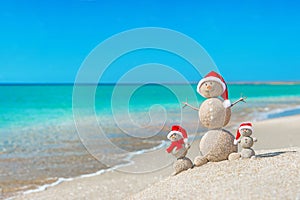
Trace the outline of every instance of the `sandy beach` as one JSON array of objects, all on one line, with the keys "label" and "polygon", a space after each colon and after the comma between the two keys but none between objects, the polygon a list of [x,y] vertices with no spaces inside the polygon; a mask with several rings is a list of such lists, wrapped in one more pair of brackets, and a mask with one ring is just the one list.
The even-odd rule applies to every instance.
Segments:
[{"label": "sandy beach", "polygon": [[128,199],[300,199],[300,157],[299,148],[286,148],[262,151],[264,150],[257,151],[258,155],[256,159],[247,159],[235,161],[224,161],[216,163],[209,163],[201,167],[186,171],[174,177],[169,177],[163,181],[159,182]]},{"label": "sandy beach", "polygon": [[143,199],[163,200],[176,199],[255,199],[300,200],[300,61],[299,57],[300,31],[300,1],[236,1],[232,2],[188,1],[103,1],[99,0],[39,1],[8,0],[0,2],[0,19],[3,31],[0,43],[0,200],[106,200]]},{"label": "sandy beach", "polygon": [[[253,137],[258,138],[258,142],[254,144],[254,150],[256,151],[257,157],[253,159],[230,161],[224,161],[216,163],[209,163],[201,167],[191,169],[174,177],[170,176],[173,170],[171,164],[158,171],[140,174],[126,173],[121,171],[128,171],[126,168],[104,173],[96,176],[84,178],[80,178],[62,183],[53,187],[49,187],[44,191],[18,195],[15,199],[122,199],[126,198],[131,199],[193,199],[197,198],[206,199],[252,199],[256,198],[263,199],[300,199],[300,136],[299,132],[300,128],[300,115],[288,117],[280,118],[258,122],[253,124],[254,130]],[[152,162],[157,162],[169,155],[162,151],[160,158],[152,160],[146,156],[137,157],[133,159],[144,159],[142,163],[146,166],[159,164]],[[187,156],[193,160],[198,153],[198,147],[199,141],[194,141]],[[234,134],[235,130],[229,130]]]}]

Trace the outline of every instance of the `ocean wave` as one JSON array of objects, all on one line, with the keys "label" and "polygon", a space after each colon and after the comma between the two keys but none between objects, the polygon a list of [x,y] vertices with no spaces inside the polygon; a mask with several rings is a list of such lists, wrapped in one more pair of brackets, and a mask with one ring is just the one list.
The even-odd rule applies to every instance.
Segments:
[{"label": "ocean wave", "polygon": [[281,108],[274,110],[273,110],[268,113],[267,114],[267,119],[272,119],[286,116],[290,116],[300,114],[300,106],[294,106],[292,107],[285,108]]},{"label": "ocean wave", "polygon": [[300,114],[300,107],[298,104],[297,106],[293,105],[295,106],[290,106],[283,108],[274,108],[266,107],[266,112],[254,113],[252,113],[256,120],[254,121],[262,121],[264,120],[277,118],[286,116],[290,116],[298,114]]},{"label": "ocean wave", "polygon": [[[134,161],[132,159],[134,156],[143,154],[149,152],[158,150],[162,148],[167,145],[166,141],[162,140],[159,145],[156,146],[152,148],[139,150],[137,151],[128,153],[128,155],[123,159],[125,163],[117,165],[114,166],[107,169],[102,169],[98,171],[93,173],[85,174],[75,177],[66,178],[62,177],[58,178],[57,181],[54,182],[49,184],[42,185],[35,189],[28,190],[23,192],[22,194],[27,194],[44,191],[45,190],[48,188],[53,187],[62,183],[72,181],[76,179],[85,178],[91,177],[103,174],[104,173],[113,171],[118,169],[119,168],[131,165],[135,164],[134,163]],[[14,197],[10,198],[8,199],[13,199]]]}]

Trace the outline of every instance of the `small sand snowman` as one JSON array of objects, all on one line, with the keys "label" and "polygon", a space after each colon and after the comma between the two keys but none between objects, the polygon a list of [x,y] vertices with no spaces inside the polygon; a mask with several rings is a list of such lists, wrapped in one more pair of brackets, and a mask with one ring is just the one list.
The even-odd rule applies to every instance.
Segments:
[{"label": "small sand snowman", "polygon": [[255,156],[255,152],[254,151],[251,147],[253,146],[254,142],[258,142],[256,138],[252,138],[251,136],[253,132],[252,123],[250,122],[245,122],[243,123],[242,123],[237,131],[236,140],[235,138],[234,143],[236,146],[239,142],[242,148],[242,149],[240,153],[234,153],[230,154],[228,159],[231,160],[235,160],[241,158],[251,158]]},{"label": "small sand snowman", "polygon": [[172,154],[173,156],[177,158],[178,159],[174,162],[173,167],[175,171],[172,175],[176,175],[181,172],[191,168],[193,167],[193,163],[192,162],[189,158],[185,157],[190,147],[188,140],[187,133],[185,129],[178,125],[174,125],[173,127],[172,125],[172,130],[168,133],[167,138],[171,141],[171,145],[166,149],[167,152]]},{"label": "small sand snowman", "polygon": [[[221,75],[213,71],[206,75],[203,79],[201,79],[197,86],[197,92],[204,97],[207,98],[201,105],[199,109],[190,105],[186,102],[184,102],[184,106],[188,106],[193,109],[198,111],[201,124],[210,130],[202,137],[199,145],[200,149],[200,156],[197,156],[194,161],[195,166],[200,166],[210,161],[215,162],[226,160],[230,154],[237,151],[237,146],[233,144],[234,136],[228,131],[222,128],[229,123],[231,115],[231,107],[241,101],[244,101],[244,98],[241,98],[232,104],[228,98],[228,91],[226,83]],[[223,101],[217,97],[221,96],[225,100]]]}]

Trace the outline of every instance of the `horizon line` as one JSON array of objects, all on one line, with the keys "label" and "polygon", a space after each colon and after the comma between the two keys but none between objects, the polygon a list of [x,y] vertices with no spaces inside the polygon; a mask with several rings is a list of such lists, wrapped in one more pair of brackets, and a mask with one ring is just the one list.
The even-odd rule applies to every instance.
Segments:
[{"label": "horizon line", "polygon": [[[145,84],[143,83],[136,82],[128,83],[80,83],[65,82],[67,83],[59,82],[51,82],[46,83],[39,82],[33,83],[15,82],[17,83],[12,82],[4,83],[5,82],[0,82],[0,86],[45,86],[50,85],[48,86],[55,85],[63,85],[67,86],[74,85],[118,85],[116,84],[123,85],[132,85]],[[226,84],[233,85],[266,85],[264,84],[271,85],[289,85],[300,84],[300,81],[230,81]],[[154,83],[144,83],[150,85],[162,84],[177,85],[182,85],[187,83],[175,82],[164,82],[158,83],[152,82]],[[198,82],[191,81],[189,84],[197,84]]]}]

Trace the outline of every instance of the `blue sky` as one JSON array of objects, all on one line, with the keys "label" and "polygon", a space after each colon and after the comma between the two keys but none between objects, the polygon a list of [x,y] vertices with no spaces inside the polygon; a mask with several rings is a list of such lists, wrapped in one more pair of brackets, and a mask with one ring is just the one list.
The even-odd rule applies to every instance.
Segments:
[{"label": "blue sky", "polygon": [[[102,41],[115,34],[130,29],[144,27],[162,27],[172,29],[183,33],[194,39],[203,46],[210,55],[227,81],[300,81],[300,23],[299,2],[291,0],[285,1],[260,1],[256,0],[238,1],[162,1],[158,0],[144,1],[102,1],[94,0],[46,1],[23,1],[5,0],[0,2],[0,22],[1,26],[0,49],[0,83],[70,83],[74,81],[78,70],[85,57]],[[178,68],[174,65],[176,69],[183,70],[186,77],[191,81],[196,81],[201,77],[190,68]],[[123,63],[109,70],[103,80],[113,83],[117,78],[113,75]],[[145,62],[158,62],[161,60],[152,60],[148,58],[144,60],[143,55],[137,54],[141,64]],[[172,56],[166,56],[164,62],[172,67],[175,62]],[[132,61],[129,56],[127,60],[129,68]]]}]

